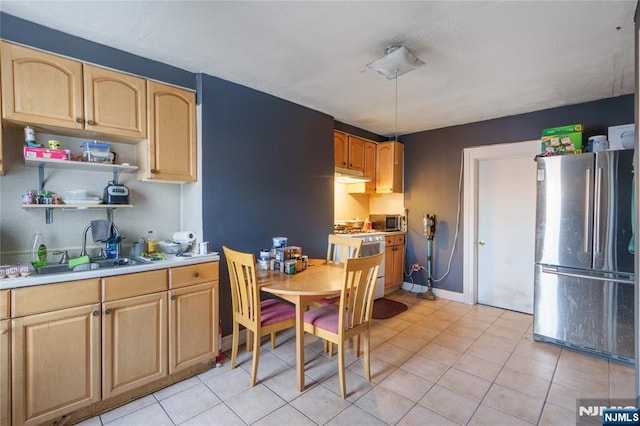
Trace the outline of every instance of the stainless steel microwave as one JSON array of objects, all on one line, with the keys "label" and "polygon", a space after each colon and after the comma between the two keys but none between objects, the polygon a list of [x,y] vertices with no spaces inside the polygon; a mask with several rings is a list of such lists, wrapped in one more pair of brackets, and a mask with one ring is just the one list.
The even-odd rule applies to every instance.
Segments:
[{"label": "stainless steel microwave", "polygon": [[386,215],[382,214],[380,215],[370,215],[370,220],[372,223],[372,228],[376,230],[383,231],[404,231],[404,216],[400,215]]}]

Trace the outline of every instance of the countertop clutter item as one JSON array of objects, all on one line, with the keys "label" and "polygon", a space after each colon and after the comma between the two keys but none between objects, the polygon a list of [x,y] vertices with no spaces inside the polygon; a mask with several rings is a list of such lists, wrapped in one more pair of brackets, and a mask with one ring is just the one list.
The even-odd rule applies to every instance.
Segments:
[{"label": "countertop clutter item", "polygon": [[49,191],[43,190],[44,191],[29,190],[26,194],[22,194],[22,200],[24,205],[41,204],[51,205],[54,204],[63,204],[63,199],[55,194]]},{"label": "countertop clutter item", "polygon": [[563,154],[577,154],[582,153],[583,149],[582,138],[583,127],[581,123],[571,125],[542,129],[541,148],[541,152],[544,156]]},{"label": "countertop clutter item", "polygon": [[38,231],[34,234],[32,249],[32,264],[34,267],[43,266],[47,264],[47,249],[42,232]]},{"label": "countertop clutter item", "polygon": [[635,123],[616,126],[610,126],[608,129],[608,133],[609,149],[614,150],[629,149],[633,149],[635,146]]},{"label": "countertop clutter item", "polygon": [[178,232],[174,232],[172,236],[172,240],[179,243],[186,242],[193,243],[195,240],[195,232],[193,231],[176,231]]},{"label": "countertop clutter item", "polygon": [[188,242],[168,241],[159,241],[158,246],[161,252],[167,254],[175,254],[179,252],[186,252],[191,249],[192,243]]},{"label": "countertop clutter item", "polygon": [[86,161],[93,162],[103,162],[112,163],[115,157],[113,153],[110,150],[110,144],[106,143],[102,143],[95,141],[91,142],[87,141],[80,146],[84,149],[83,157]]},{"label": "countertop clutter item", "polygon": [[106,204],[130,204],[129,189],[124,185],[115,183],[114,181],[110,181],[107,187],[104,189],[102,201]]},{"label": "countertop clutter item", "polygon": [[92,237],[94,242],[106,242],[112,237],[112,233],[113,223],[107,220],[92,220],[91,225]]},{"label": "countertop clutter item", "polygon": [[590,152],[598,152],[606,150],[609,148],[609,143],[605,135],[595,135],[597,136],[592,136],[588,138],[587,151]]},{"label": "countertop clutter item", "polygon": [[25,159],[36,159],[40,158],[44,159],[69,160],[70,154],[70,150],[55,149],[51,149],[43,147],[23,146],[23,154]]},{"label": "countertop clutter item", "polygon": [[148,231],[147,236],[145,242],[145,252],[148,254],[152,254],[156,253],[157,249],[157,241],[153,231],[149,230],[151,231]]}]

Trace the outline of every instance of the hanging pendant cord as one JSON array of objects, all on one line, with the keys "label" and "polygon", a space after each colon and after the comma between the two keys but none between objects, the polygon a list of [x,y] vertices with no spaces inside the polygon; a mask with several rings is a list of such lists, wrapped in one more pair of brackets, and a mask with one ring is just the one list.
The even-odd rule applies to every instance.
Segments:
[{"label": "hanging pendant cord", "polygon": [[399,70],[395,69],[395,140],[397,143],[398,133],[398,71]]}]

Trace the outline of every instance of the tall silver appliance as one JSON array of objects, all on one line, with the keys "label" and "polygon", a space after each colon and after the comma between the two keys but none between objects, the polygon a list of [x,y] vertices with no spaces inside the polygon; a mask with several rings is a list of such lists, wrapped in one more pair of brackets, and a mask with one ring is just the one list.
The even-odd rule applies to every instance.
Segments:
[{"label": "tall silver appliance", "polygon": [[537,192],[534,309],[534,340],[552,342],[627,362],[634,363],[634,257],[630,250],[632,231],[631,199],[633,176],[632,163],[634,150],[623,150],[537,158]]}]

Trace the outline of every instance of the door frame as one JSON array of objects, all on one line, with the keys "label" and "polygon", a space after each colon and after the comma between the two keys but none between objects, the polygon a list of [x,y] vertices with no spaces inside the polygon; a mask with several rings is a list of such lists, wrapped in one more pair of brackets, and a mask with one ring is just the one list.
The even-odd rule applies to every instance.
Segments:
[{"label": "door frame", "polygon": [[505,159],[527,155],[534,156],[540,153],[540,139],[526,141],[497,144],[467,148],[463,149],[463,241],[463,299],[466,304],[477,304],[477,253],[478,183],[478,163],[484,160]]}]

